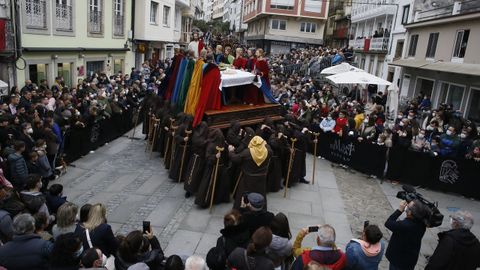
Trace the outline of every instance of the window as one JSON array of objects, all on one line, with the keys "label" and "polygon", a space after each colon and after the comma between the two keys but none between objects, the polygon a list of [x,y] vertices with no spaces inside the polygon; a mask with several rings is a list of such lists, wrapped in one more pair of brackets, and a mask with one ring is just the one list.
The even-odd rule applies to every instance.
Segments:
[{"label": "window", "polygon": [[449,83],[442,83],[440,91],[439,103],[443,103],[452,104],[453,108],[453,110],[459,110],[461,107],[461,105],[465,88],[463,86],[451,84]]},{"label": "window", "polygon": [[470,30],[459,30],[457,32],[454,50],[453,57],[458,58],[464,58],[465,52],[467,47],[469,35]]},{"label": "window", "polygon": [[287,21],[283,20],[274,19],[272,20],[271,29],[278,30],[286,30],[286,22]]},{"label": "window", "polygon": [[170,7],[168,6],[163,6],[163,25],[166,26],[170,26]]},{"label": "window", "polygon": [[102,33],[102,24],[103,26],[102,19],[102,0],[89,0],[89,22],[88,24],[90,33]]},{"label": "window", "polygon": [[271,0],[270,5],[271,8],[274,9],[291,10],[295,9],[294,8],[294,1],[292,0]]},{"label": "window", "polygon": [[124,34],[124,13],[123,15],[124,0],[114,0],[113,5],[114,3],[114,19],[113,17],[114,23],[114,35],[117,36],[123,36]]},{"label": "window", "polygon": [[408,19],[410,10],[410,5],[406,5],[404,6],[403,6],[402,23],[402,24],[406,24],[408,23]]},{"label": "window", "polygon": [[418,34],[416,35],[411,35],[410,40],[410,44],[408,54],[409,57],[414,57],[416,53],[417,44],[418,40]]},{"label": "window", "polygon": [[151,1],[150,10],[150,23],[152,24],[156,24],[157,22],[158,5],[160,5],[157,2]]},{"label": "window", "polygon": [[56,0],[55,13],[55,19],[54,21],[55,25],[55,29],[58,31],[72,31],[73,29],[72,11],[72,7],[71,0]]},{"label": "window", "polygon": [[27,28],[42,29],[47,29],[47,16],[46,9],[47,11],[46,1],[44,0],[26,0],[25,5],[25,17],[26,21],[25,23]]},{"label": "window", "polygon": [[404,46],[404,40],[398,40],[397,43],[395,51],[395,55],[394,59],[398,59],[402,57],[402,54]]},{"label": "window", "polygon": [[439,35],[439,33],[430,33],[429,39],[427,47],[426,57],[429,58],[434,58],[435,56],[436,49]]},{"label": "window", "polygon": [[305,5],[304,10],[307,12],[311,12],[320,13],[322,9],[322,1],[320,0],[305,0]]},{"label": "window", "polygon": [[304,22],[302,22],[300,27],[300,31],[303,32],[311,33],[315,33],[316,29],[316,23]]},{"label": "window", "polygon": [[466,117],[477,124],[477,127],[480,123],[480,89],[477,89],[471,88],[470,102]]}]

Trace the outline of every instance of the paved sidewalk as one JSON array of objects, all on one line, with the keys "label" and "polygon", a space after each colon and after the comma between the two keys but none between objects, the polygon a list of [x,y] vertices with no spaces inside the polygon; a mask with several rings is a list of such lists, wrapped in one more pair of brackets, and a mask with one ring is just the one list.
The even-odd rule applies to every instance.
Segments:
[{"label": "paved sidewalk", "polygon": [[[223,224],[223,215],[231,209],[233,203],[216,205],[211,215],[207,209],[200,209],[193,204],[193,198],[185,199],[183,185],[172,182],[163,166],[163,161],[155,152],[150,159],[150,153],[145,152],[145,142],[138,134],[136,140],[131,140],[125,136],[118,139],[75,162],[75,167],[68,167],[68,173],[55,182],[64,184],[68,200],[80,205],[100,202],[106,204],[108,211],[108,221],[116,233],[125,234],[133,230],[141,229],[143,220],[150,220],[155,233],[159,238],[166,255],[177,254],[187,256],[194,254],[205,256],[209,249],[215,245]],[[335,228],[338,246],[343,249],[352,237],[358,237],[359,229],[363,220],[367,219],[380,226],[385,235],[385,240],[389,239],[389,233],[383,226],[384,220],[398,207],[399,201],[395,196],[402,186],[371,179],[358,172],[353,173],[332,167],[329,161],[317,159],[315,185],[298,184],[289,190],[287,198],[283,198],[283,190],[277,193],[268,194],[268,206],[270,211],[276,213],[281,211],[288,216],[293,236],[303,227],[311,225],[329,223]],[[438,202],[440,209],[446,217],[442,227],[428,230],[423,240],[422,251],[417,268],[422,270],[426,262],[425,256],[431,255],[437,243],[436,233],[449,227],[448,214],[459,209],[471,211],[477,221],[472,232],[480,236],[480,203],[460,196],[424,190],[417,190],[428,198]],[[311,181],[313,156],[307,155],[307,179]],[[305,237],[304,245],[314,245],[314,235]],[[388,262],[384,259],[379,269],[388,269]],[[379,212],[379,202],[382,208]]]},{"label": "paved sidewalk", "polygon": [[[77,167],[69,167],[68,173],[59,180],[65,187],[65,193],[69,200],[81,206],[86,203],[104,203],[108,210],[108,221],[116,233],[125,234],[136,229],[141,229],[143,220],[149,220],[167,255],[174,254],[187,255],[196,254],[205,256],[210,248],[215,246],[220,230],[223,226],[223,215],[231,209],[233,203],[216,205],[211,215],[207,209],[200,209],[193,204],[193,198],[184,199],[183,184],[173,183],[168,177],[161,160],[155,152],[150,160],[150,153],[145,153],[145,140],[131,140],[126,137],[122,137],[73,163]],[[343,248],[352,236],[342,200],[329,162],[317,159],[315,185],[298,184],[289,190],[285,199],[282,192],[268,194],[268,202],[269,210],[276,213],[281,211],[288,216],[294,237],[300,228],[312,225],[328,223],[336,228],[338,246]],[[307,179],[311,178],[312,159],[310,155],[307,160]],[[305,244],[314,245],[314,236],[307,236]]]}]

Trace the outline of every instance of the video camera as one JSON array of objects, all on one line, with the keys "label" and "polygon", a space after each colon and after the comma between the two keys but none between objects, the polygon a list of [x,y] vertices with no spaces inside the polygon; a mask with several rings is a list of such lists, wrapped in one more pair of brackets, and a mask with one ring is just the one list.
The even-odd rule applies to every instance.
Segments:
[{"label": "video camera", "polygon": [[440,226],[442,224],[444,216],[443,216],[438,209],[438,202],[431,202],[424,198],[420,193],[416,192],[415,188],[409,185],[403,185],[402,187],[403,191],[399,191],[396,196],[398,198],[406,201],[409,203],[414,200],[418,200],[426,207],[427,213],[422,220],[427,227],[431,228]]}]

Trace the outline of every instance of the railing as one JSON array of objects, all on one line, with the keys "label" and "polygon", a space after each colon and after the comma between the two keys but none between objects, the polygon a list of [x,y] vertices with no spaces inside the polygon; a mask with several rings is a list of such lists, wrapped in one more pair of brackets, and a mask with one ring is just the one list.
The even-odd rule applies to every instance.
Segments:
[{"label": "railing", "polygon": [[46,1],[44,0],[26,0],[25,12],[26,16],[26,27],[28,28],[47,29]]},{"label": "railing", "polygon": [[114,17],[114,35],[117,36],[123,36],[124,34],[124,16],[119,14],[115,14]]},{"label": "railing", "polygon": [[57,4],[55,10],[56,10],[55,23],[55,29],[58,30],[65,31],[65,30],[69,31],[73,30],[72,8],[72,6],[67,5]]},{"label": "railing", "polygon": [[377,38],[372,38],[370,42],[370,46],[369,50],[372,51],[387,51],[388,47],[389,37],[379,37]]},{"label": "railing", "polygon": [[102,33],[102,12],[97,10],[90,10],[89,16],[89,20],[88,25],[90,34],[91,33]]},{"label": "railing", "polygon": [[353,40],[353,44],[349,45],[354,47],[352,48],[355,50],[363,50],[365,45],[365,38],[361,38],[363,39],[357,39]]},{"label": "railing", "polygon": [[438,8],[430,9],[423,11],[418,11],[415,18],[415,21],[420,21],[443,17],[452,15],[453,9],[454,9],[454,5],[450,5],[441,7]]}]

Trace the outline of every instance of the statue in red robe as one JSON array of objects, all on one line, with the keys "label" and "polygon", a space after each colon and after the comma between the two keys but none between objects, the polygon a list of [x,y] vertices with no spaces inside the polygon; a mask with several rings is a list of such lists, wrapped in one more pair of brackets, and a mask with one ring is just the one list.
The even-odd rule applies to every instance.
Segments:
[{"label": "statue in red robe", "polygon": [[205,64],[201,85],[201,91],[195,114],[193,126],[194,127],[200,123],[206,110],[217,110],[221,109],[221,90],[220,92],[221,75],[220,70],[216,64],[214,64],[214,60],[213,55],[209,54],[206,59],[208,64]]}]

